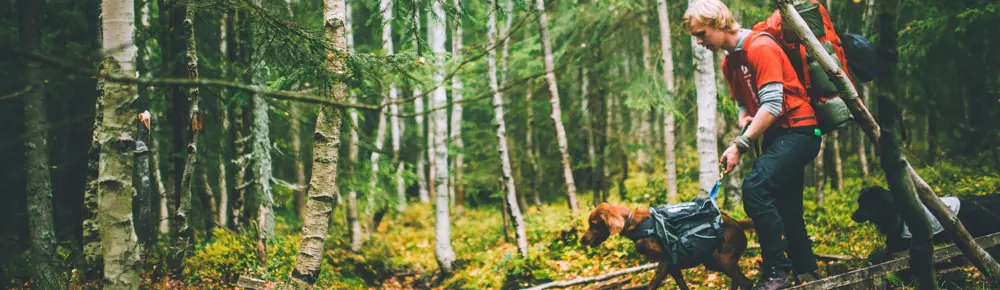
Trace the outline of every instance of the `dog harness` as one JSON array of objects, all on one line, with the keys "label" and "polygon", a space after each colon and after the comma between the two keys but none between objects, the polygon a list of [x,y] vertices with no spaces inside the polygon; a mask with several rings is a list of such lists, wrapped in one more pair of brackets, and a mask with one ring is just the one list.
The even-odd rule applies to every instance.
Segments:
[{"label": "dog harness", "polygon": [[722,227],[721,212],[711,198],[696,198],[691,202],[649,208],[651,217],[638,224],[635,228],[621,234],[634,241],[651,236],[655,238],[666,251],[668,260],[672,265],[684,268],[696,267],[721,246]]},{"label": "dog harness", "polygon": [[[957,197],[942,197],[938,199],[940,199],[948,208],[951,213],[957,216],[960,210],[961,202]],[[936,235],[944,230],[942,226],[938,220],[932,214],[927,207],[922,205],[925,214],[928,218],[932,231],[932,235]],[[907,239],[912,238],[912,235],[904,221],[903,228],[901,234],[901,238]]]}]

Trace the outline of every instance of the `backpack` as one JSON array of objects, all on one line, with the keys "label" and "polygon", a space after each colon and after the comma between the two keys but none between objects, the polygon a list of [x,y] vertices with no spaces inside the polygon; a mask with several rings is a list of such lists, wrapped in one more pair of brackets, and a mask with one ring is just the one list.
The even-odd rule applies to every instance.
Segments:
[{"label": "backpack", "polygon": [[869,82],[877,77],[877,56],[874,44],[864,36],[852,33],[838,34],[841,39],[844,52],[848,61],[848,65],[853,79],[861,83]]},{"label": "backpack", "polygon": [[722,227],[721,212],[711,198],[699,197],[690,202],[682,203],[649,208],[651,217],[626,235],[633,240],[650,236],[655,236],[661,245],[666,251],[671,265],[682,269],[696,266],[701,264],[721,246],[723,231]]}]

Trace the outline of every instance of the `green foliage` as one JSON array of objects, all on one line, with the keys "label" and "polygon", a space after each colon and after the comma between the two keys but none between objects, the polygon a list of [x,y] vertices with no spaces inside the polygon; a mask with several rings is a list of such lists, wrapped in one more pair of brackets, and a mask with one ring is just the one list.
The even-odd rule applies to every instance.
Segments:
[{"label": "green foliage", "polygon": [[187,260],[184,275],[185,282],[189,285],[201,285],[205,286],[234,284],[240,275],[246,275],[256,278],[268,280],[287,279],[291,272],[299,242],[298,235],[277,235],[272,239],[268,240],[266,249],[267,253],[266,265],[261,263],[256,247],[257,243],[256,236],[248,234],[235,234],[218,229],[214,233],[214,240],[198,246],[194,254]]}]

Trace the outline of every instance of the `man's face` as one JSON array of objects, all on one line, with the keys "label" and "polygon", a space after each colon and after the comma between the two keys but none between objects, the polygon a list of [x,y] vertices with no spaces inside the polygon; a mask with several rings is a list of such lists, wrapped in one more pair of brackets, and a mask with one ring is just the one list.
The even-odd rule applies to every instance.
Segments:
[{"label": "man's face", "polygon": [[695,37],[698,44],[714,52],[721,48],[724,40],[724,32],[716,28],[705,25],[696,19],[692,19],[690,26],[691,35]]}]

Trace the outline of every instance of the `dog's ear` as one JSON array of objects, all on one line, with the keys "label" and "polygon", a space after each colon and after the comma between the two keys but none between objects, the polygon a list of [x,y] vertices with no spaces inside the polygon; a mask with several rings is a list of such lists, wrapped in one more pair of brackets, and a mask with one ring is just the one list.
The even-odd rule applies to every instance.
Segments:
[{"label": "dog's ear", "polygon": [[608,227],[609,235],[614,235],[618,234],[623,230],[625,217],[620,214],[616,207],[608,206],[601,214],[601,218],[604,222],[607,227]]}]

